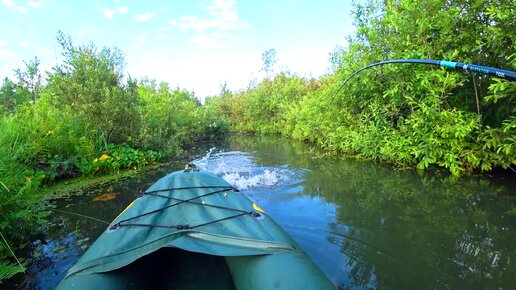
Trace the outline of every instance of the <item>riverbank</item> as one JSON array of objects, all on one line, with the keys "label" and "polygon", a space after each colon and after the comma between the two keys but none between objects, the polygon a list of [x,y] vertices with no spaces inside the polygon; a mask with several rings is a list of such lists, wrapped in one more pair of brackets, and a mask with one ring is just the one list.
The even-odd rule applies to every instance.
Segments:
[{"label": "riverbank", "polygon": [[[516,205],[515,180],[503,175],[464,177],[451,182],[431,172],[422,175],[412,170],[397,170],[377,162],[318,156],[318,147],[277,136],[231,136],[208,155],[204,149],[186,159],[225,178],[258,204],[292,237],[331,280],[342,289],[439,289],[443,288],[468,289],[479,287],[487,289],[510,289],[516,282],[513,274],[514,262],[515,217],[508,212]],[[32,241],[34,258],[25,274],[15,277],[18,286],[5,285],[9,289],[29,289],[52,290],[88,247],[106,228],[108,223],[143,191],[167,173],[184,168],[184,161],[150,170],[142,170],[118,181],[89,187],[80,194],[52,200],[52,204],[56,209],[77,214],[55,212],[48,218],[51,224],[43,235]]]},{"label": "riverbank", "polygon": [[[181,156],[188,149],[203,140],[214,140],[222,137],[229,131],[226,122],[202,106],[193,93],[179,88],[172,89],[168,84],[149,80],[138,80],[124,76],[125,62],[121,51],[109,48],[100,48],[86,44],[75,45],[69,36],[59,31],[56,41],[62,50],[63,61],[46,74],[47,80],[43,83],[38,58],[25,63],[25,68],[18,71],[18,81],[4,80],[0,88],[0,231],[0,281],[9,278],[24,268],[16,262],[15,253],[26,246],[28,237],[36,235],[44,228],[48,215],[48,198],[45,188],[58,180],[67,180],[81,176],[85,178],[71,182],[69,188],[85,186],[91,177],[106,175],[116,179],[112,174],[141,168]],[[63,191],[56,195],[70,194],[70,188]],[[96,179],[90,182],[104,182]]]},{"label": "riverbank", "polygon": [[45,198],[46,200],[50,200],[62,198],[67,198],[81,193],[91,187],[102,186],[115,182],[119,182],[137,174],[157,169],[171,164],[173,162],[168,162],[166,163],[162,163],[151,165],[138,169],[128,169],[118,172],[113,172],[109,174],[96,176],[83,176],[59,181],[53,184],[48,185],[42,188],[41,193]]},{"label": "riverbank", "polygon": [[[516,120],[514,102],[516,82],[478,74],[460,73],[446,69],[414,64],[392,64],[373,67],[355,75],[357,71],[384,60],[413,59],[456,60],[512,70],[516,67],[515,46],[507,46],[507,42],[516,43],[516,34],[508,35],[507,17],[514,14],[508,0],[496,4],[479,1],[460,2],[432,1],[409,2],[369,0],[354,3],[354,21],[357,32],[348,38],[346,48],[338,47],[331,53],[329,73],[319,78],[310,78],[288,71],[272,74],[242,90],[221,92],[219,96],[207,100],[206,104],[221,116],[228,117],[233,132],[278,133],[295,140],[307,140],[330,152],[351,155],[357,158],[381,161],[399,167],[423,170],[441,168],[456,176],[463,176],[510,167],[516,170]],[[265,59],[266,63],[274,63],[276,59]],[[491,8],[498,13],[484,13]],[[479,40],[477,35],[489,35]],[[465,15],[456,11],[469,11]],[[494,25],[485,25],[486,21]]]}]

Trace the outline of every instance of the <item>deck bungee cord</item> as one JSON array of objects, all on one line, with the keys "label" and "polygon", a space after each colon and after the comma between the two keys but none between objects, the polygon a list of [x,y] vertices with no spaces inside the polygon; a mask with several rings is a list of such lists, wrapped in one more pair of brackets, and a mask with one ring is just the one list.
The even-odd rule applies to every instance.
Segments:
[{"label": "deck bungee cord", "polygon": [[[402,63],[417,64],[432,65],[452,69],[474,72],[480,73],[486,75],[511,81],[516,81],[516,72],[511,70],[495,68],[491,67],[473,64],[469,64],[458,62],[442,60],[422,59],[398,59],[394,60],[387,60],[367,65],[355,71],[345,79],[330,99],[335,99],[335,98],[349,80],[359,73],[367,69],[377,66],[392,64],[398,64]],[[480,143],[474,137],[467,136],[483,147],[485,147]],[[516,174],[516,169],[508,165],[508,168]],[[488,148],[483,148],[489,152],[495,153]]]},{"label": "deck bungee cord", "polygon": [[[122,220],[114,224],[89,216],[73,212],[56,209],[50,209],[51,211],[78,216],[79,217],[90,219],[95,221],[110,225],[109,230],[114,230],[120,227],[129,226],[151,227],[177,229],[180,230],[190,230],[199,227],[234,218],[245,215],[248,215],[255,218],[261,217],[261,214],[255,211],[251,211],[228,207],[219,205],[209,204],[202,202],[196,202],[195,199],[229,191],[239,192],[239,190],[233,187],[223,186],[194,186],[190,187],[170,188],[144,192],[139,197],[146,195],[164,198],[170,200],[177,201],[176,203],[148,212]],[[180,224],[176,225],[167,225],[149,224],[133,223],[129,224],[125,222],[134,220],[147,215],[154,214],[184,203],[220,209],[237,212],[237,214],[204,223],[191,226],[192,225],[184,225]],[[215,191],[209,192],[200,196],[193,197],[186,200],[165,195],[158,194],[157,192],[170,192],[182,190],[190,190],[193,189],[222,189]]]},{"label": "deck bungee cord", "polygon": [[[261,289],[337,290],[335,286],[284,230],[270,218],[252,201],[219,176],[204,170],[181,170],[167,174],[138,196],[108,227],[69,270],[58,286],[58,290],[121,289],[236,289],[244,290]],[[110,229],[117,224],[119,229]]]},{"label": "deck bungee cord", "polygon": [[[229,191],[239,192],[239,190],[233,187],[223,186],[194,186],[190,187],[180,187],[163,189],[144,192],[139,196],[151,196],[163,198],[175,201],[177,202],[160,208],[121,220],[109,227],[109,231],[115,230],[121,227],[135,227],[133,226],[142,227],[148,227],[165,228],[181,230],[189,230],[203,226],[246,215],[256,218],[261,217],[261,214],[255,211],[251,211],[234,208],[218,205],[209,204],[202,202],[197,202],[193,200],[212,195]],[[189,204],[220,209],[237,212],[237,214],[195,225],[182,224],[170,225],[151,224],[133,223],[127,223],[128,221],[132,221],[142,217],[157,213],[171,208],[181,204]],[[190,190],[193,189],[220,189],[186,199],[175,198],[175,197],[165,195],[157,194],[157,192],[171,192],[181,190]]]}]

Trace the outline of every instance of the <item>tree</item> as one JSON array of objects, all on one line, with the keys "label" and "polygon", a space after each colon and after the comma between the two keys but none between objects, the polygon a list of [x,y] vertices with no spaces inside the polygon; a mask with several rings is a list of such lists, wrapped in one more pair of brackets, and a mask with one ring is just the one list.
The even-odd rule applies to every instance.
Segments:
[{"label": "tree", "polygon": [[138,84],[129,78],[127,82],[123,82],[125,62],[122,52],[118,49],[104,48],[99,50],[94,44],[75,46],[70,37],[59,32],[57,39],[63,50],[62,54],[64,58],[63,64],[57,66],[54,73],[49,76],[49,89],[54,106],[67,110],[89,124],[95,133],[104,137],[107,143],[113,143],[132,142],[139,129],[140,123],[140,117],[138,113],[138,105],[139,101],[136,88]]},{"label": "tree", "polygon": [[343,47],[339,45],[335,47],[335,48],[329,55],[330,67],[331,71],[335,73],[336,72],[341,68],[343,67],[344,63],[344,61],[342,57],[345,53],[345,51]]},{"label": "tree", "polygon": [[42,87],[42,76],[39,70],[40,60],[36,57],[28,62],[24,61],[25,66],[25,70],[16,69],[15,73],[18,79],[18,85],[23,87],[23,88],[27,89],[31,96],[33,103],[35,102],[37,98]]},{"label": "tree", "polygon": [[0,88],[0,105],[4,106],[3,107],[3,110],[7,111],[11,111],[14,107],[16,103],[16,84],[12,82],[9,78],[5,77],[3,81],[2,85]]},{"label": "tree", "polygon": [[263,52],[262,55],[263,66],[261,70],[262,71],[264,72],[269,76],[273,73],[275,64],[277,63],[276,52],[276,50],[272,48]]},{"label": "tree", "polygon": [[3,81],[2,85],[0,88],[0,104],[3,108],[3,111],[7,112],[11,112],[18,106],[22,104],[30,101],[31,96],[27,88],[12,81],[6,77]]}]

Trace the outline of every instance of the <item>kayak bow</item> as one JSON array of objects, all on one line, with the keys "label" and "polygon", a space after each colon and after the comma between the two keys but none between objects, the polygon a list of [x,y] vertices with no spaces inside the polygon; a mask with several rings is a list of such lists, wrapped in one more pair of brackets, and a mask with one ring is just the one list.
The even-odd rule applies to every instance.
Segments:
[{"label": "kayak bow", "polygon": [[257,205],[221,178],[207,171],[185,170],[168,174],[143,193],[116,218],[69,271],[56,289],[266,289],[335,289],[335,287],[289,236]]}]

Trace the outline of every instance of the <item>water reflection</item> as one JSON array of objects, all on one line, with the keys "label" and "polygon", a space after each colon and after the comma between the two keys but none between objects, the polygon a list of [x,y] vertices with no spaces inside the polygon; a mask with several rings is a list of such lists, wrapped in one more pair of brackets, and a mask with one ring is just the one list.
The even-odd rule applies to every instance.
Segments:
[{"label": "water reflection", "polygon": [[[438,175],[420,175],[410,171],[394,171],[388,167],[369,162],[320,158],[321,153],[303,143],[288,141],[279,137],[248,137],[233,137],[203,157],[192,157],[198,165],[219,174],[259,204],[292,236],[331,280],[342,289],[512,289],[516,282],[516,244],[516,217],[509,213],[516,205],[514,191],[516,179],[512,176],[495,178],[477,177],[451,182]],[[105,224],[71,215],[56,214],[54,224],[35,248],[43,253],[33,261],[30,272],[23,282],[17,281],[20,289],[53,289],[67,270],[105,228]],[[89,189],[79,195],[55,202],[55,208],[95,217],[109,222],[144,189],[168,172],[182,168],[183,164],[179,164],[138,175],[120,182]],[[94,198],[106,199],[106,193],[116,193],[116,198],[108,201],[91,202]]]},{"label": "water reflection", "polygon": [[302,182],[289,188],[254,188],[247,194],[261,201],[263,206],[304,248],[333,281],[344,288],[359,289],[375,288],[390,289],[511,289],[516,281],[514,261],[516,257],[514,241],[516,220],[514,216],[508,213],[516,205],[512,190],[516,188],[513,178],[467,178],[452,183],[437,175],[419,176],[416,172],[397,171],[369,162],[310,158],[318,153],[304,145],[273,138],[233,138],[230,149],[251,152],[256,166],[267,167],[288,166],[294,173],[302,169]]}]

